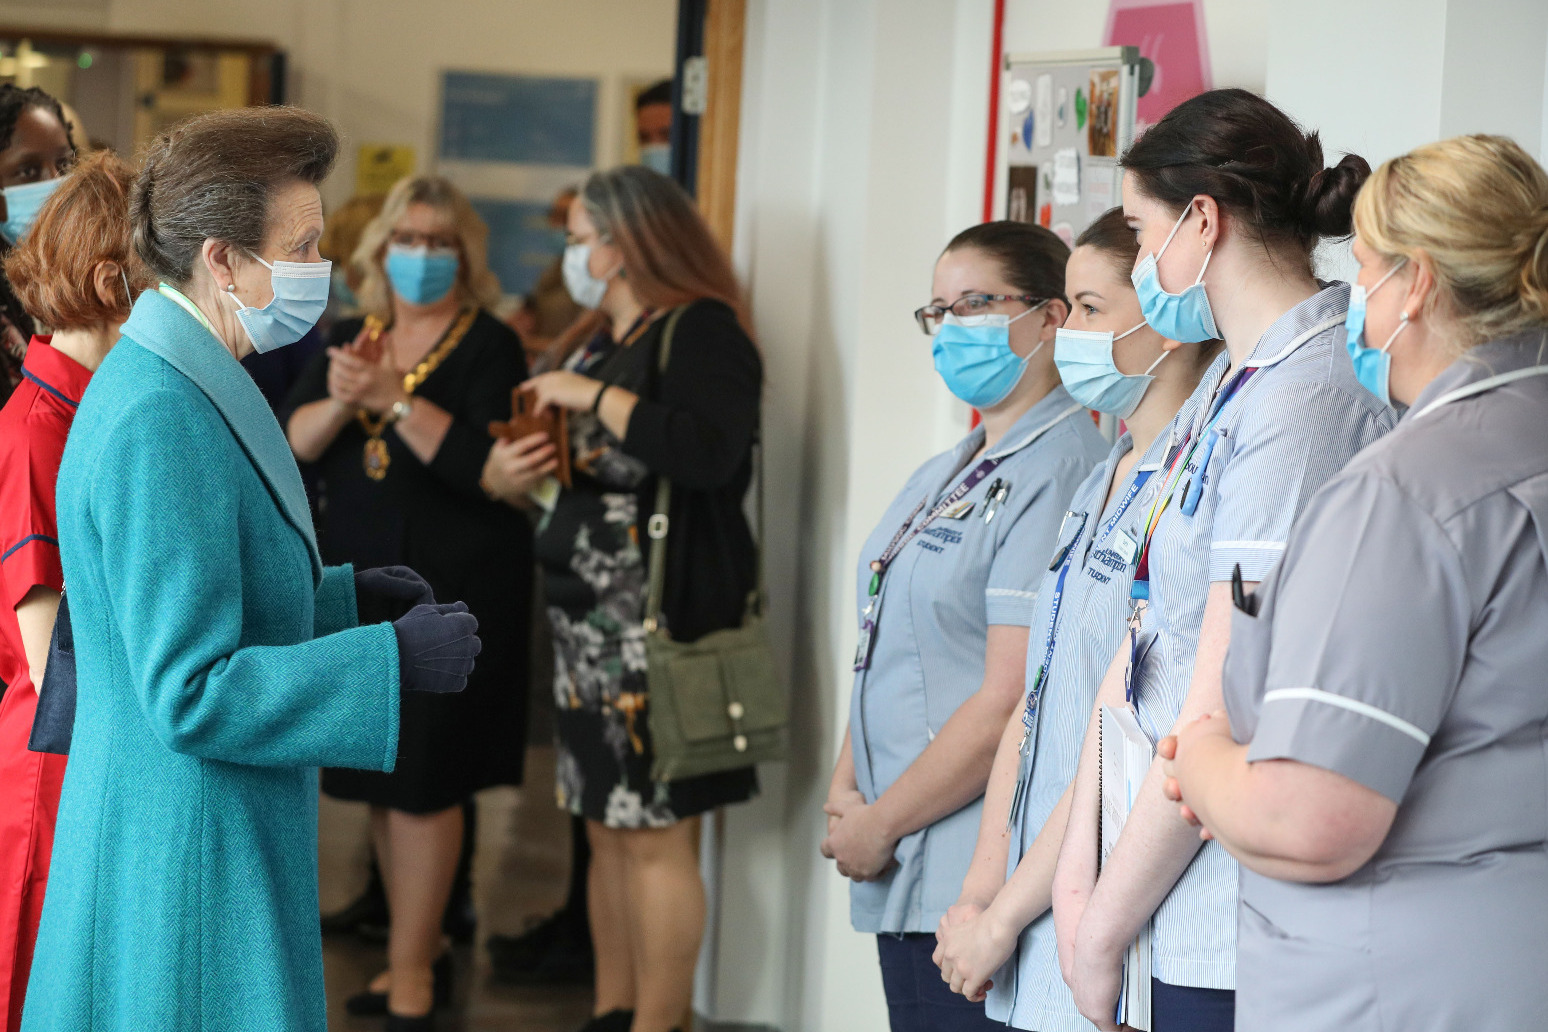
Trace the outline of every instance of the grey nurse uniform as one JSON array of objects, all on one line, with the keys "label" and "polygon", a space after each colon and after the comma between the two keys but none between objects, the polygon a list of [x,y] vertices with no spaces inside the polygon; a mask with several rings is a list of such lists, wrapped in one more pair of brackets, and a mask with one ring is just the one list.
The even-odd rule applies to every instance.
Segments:
[{"label": "grey nurse uniform", "polygon": [[1391,798],[1399,807],[1386,841],[1363,868],[1337,884],[1292,884],[1241,871],[1237,1027],[1258,1032],[1462,1032],[1523,1032],[1548,1028],[1548,557],[1548,333],[1534,332],[1475,348],[1432,382],[1393,433],[1364,451],[1312,498],[1279,569],[1263,586],[1258,617],[1235,613],[1224,689],[1233,732],[1253,761],[1286,758],[1335,771]]}]

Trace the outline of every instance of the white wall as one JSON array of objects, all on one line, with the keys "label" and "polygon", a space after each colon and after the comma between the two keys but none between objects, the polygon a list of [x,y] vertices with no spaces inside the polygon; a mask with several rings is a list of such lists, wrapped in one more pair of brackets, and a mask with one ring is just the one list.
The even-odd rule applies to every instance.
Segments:
[{"label": "white wall", "polygon": [[446,69],[601,78],[597,163],[605,166],[619,161],[627,107],[626,83],[666,76],[671,72],[675,46],[676,0],[454,0],[438,3],[421,0],[106,0],[86,6],[44,0],[30,3],[0,2],[0,24],[63,27],[173,36],[206,36],[271,41],[290,53],[292,101],[332,118],[347,135],[340,165],[324,192],[332,204],[352,193],[356,146],[367,142],[415,145],[423,169],[433,160],[439,107],[439,73]]}]

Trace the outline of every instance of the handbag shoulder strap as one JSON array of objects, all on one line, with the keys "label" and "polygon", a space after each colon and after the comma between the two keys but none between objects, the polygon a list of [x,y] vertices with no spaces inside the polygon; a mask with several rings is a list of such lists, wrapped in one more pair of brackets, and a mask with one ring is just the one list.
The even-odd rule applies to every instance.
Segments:
[{"label": "handbag shoulder strap", "polygon": [[[650,540],[648,595],[644,617],[644,628],[647,633],[655,633],[658,627],[663,597],[669,514],[672,490],[670,479],[663,475],[658,477],[655,510],[647,524],[647,534]],[[664,374],[669,362],[671,349],[677,324],[688,305],[682,305],[674,309],[667,317],[658,350],[658,378]]]},{"label": "handbag shoulder strap", "polygon": [[[648,592],[644,618],[644,628],[647,633],[655,633],[660,625],[660,616],[663,599],[671,491],[670,478],[659,476],[654,512],[647,524],[647,535],[650,539]],[[757,550],[757,587],[749,602],[749,611],[763,612],[766,597],[763,537],[764,533],[764,491],[763,468],[764,456],[760,428],[755,434],[753,442],[758,451],[756,470],[758,535],[755,543]],[[688,304],[673,310],[667,318],[659,349],[658,375],[665,372],[677,323]]]}]

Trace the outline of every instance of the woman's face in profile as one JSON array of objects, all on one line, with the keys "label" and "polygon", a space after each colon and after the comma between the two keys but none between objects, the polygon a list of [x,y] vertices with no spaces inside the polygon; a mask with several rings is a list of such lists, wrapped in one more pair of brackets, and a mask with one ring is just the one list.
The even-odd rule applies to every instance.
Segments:
[{"label": "woman's face in profile", "polygon": [[52,111],[42,107],[29,107],[17,117],[9,145],[0,154],[0,187],[10,187],[55,179],[67,173],[75,160],[75,153],[64,125]]}]

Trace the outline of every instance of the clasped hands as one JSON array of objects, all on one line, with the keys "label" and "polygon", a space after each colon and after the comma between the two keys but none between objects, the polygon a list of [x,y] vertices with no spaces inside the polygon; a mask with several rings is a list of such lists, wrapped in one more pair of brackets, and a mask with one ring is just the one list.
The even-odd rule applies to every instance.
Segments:
[{"label": "clasped hands", "polygon": [[820,846],[822,856],[836,861],[838,872],[856,882],[878,881],[894,863],[894,852],[897,840],[885,831],[873,804],[868,804],[858,789],[831,796],[823,809],[828,818],[827,834]]},{"label": "clasped hands", "polygon": [[398,647],[400,684],[402,690],[444,693],[460,692],[464,689],[481,649],[481,641],[477,636],[478,622],[464,603],[436,604],[431,586],[418,573],[403,565],[362,570],[354,574],[357,597],[364,592],[411,605],[411,609],[392,623]]},{"label": "clasped hands", "polygon": [[1178,730],[1175,734],[1164,737],[1157,743],[1157,754],[1163,759],[1164,793],[1168,799],[1179,804],[1179,813],[1186,822],[1199,829],[1200,838],[1206,841],[1213,839],[1213,834],[1203,826],[1198,816],[1183,798],[1183,784],[1190,781],[1190,772],[1197,759],[1217,747],[1234,745],[1228,716],[1225,710],[1221,709],[1198,716]]}]

